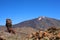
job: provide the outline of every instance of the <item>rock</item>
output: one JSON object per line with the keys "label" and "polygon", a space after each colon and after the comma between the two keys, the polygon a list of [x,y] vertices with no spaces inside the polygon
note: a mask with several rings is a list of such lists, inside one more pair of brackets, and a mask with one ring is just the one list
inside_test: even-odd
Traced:
{"label": "rock", "polygon": [[7,39],[3,36],[0,36],[0,40],[5,40]]}

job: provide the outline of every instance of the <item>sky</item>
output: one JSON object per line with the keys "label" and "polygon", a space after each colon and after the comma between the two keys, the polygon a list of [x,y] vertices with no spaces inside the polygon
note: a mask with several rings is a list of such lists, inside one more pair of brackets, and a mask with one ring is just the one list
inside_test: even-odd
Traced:
{"label": "sky", "polygon": [[0,25],[5,25],[5,22],[7,18],[11,19],[13,24],[15,24],[28,20],[39,17],[40,16],[46,16],[52,18],[59,19],[60,21],[60,0],[0,0]]}

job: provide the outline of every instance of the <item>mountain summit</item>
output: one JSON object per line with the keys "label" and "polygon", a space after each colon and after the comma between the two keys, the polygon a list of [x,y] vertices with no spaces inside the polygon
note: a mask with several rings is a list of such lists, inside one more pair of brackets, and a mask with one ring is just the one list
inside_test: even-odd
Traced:
{"label": "mountain summit", "polygon": [[42,16],[37,19],[40,20],[47,18],[44,16]]}
{"label": "mountain summit", "polygon": [[60,27],[60,20],[58,20],[56,19],[43,16],[40,16],[40,17],[30,20],[29,20],[19,23],[13,26],[18,27],[30,27],[38,29],[43,28],[43,29],[54,26],[59,27]]}

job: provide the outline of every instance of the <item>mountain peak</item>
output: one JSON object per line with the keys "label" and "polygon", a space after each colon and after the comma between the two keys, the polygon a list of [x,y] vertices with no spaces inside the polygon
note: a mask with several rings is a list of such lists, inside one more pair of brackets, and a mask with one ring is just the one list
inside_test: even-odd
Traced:
{"label": "mountain peak", "polygon": [[40,20],[47,18],[44,16],[41,16],[37,19]]}

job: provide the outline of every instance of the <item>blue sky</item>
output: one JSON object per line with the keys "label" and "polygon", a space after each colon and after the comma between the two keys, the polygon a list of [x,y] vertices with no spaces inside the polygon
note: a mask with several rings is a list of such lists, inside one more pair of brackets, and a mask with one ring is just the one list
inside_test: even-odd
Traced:
{"label": "blue sky", "polygon": [[23,21],[28,20],[39,17],[40,16],[45,16],[53,18],[60,19],[60,0],[0,0],[0,25],[5,25],[6,18],[8,18],[12,19],[13,24],[16,24]]}

